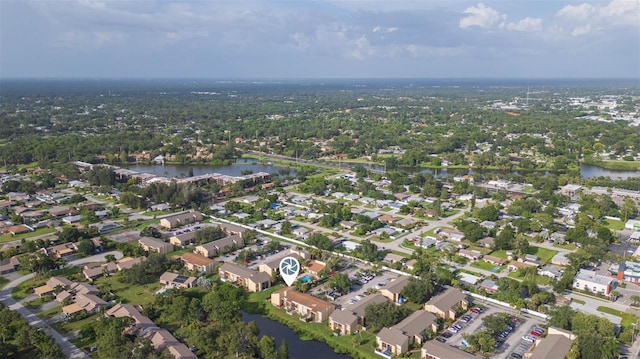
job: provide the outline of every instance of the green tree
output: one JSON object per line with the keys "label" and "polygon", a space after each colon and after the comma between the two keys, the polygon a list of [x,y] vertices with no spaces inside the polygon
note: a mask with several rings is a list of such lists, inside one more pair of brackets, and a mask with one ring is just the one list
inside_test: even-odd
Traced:
{"label": "green tree", "polygon": [[343,293],[348,293],[350,289],[352,284],[348,274],[344,273],[337,273],[330,278],[327,282],[326,286],[329,288],[333,288]]}
{"label": "green tree", "polygon": [[280,345],[278,351],[278,359],[289,359],[289,353],[288,346],[284,338],[283,338],[280,343]]}
{"label": "green tree", "polygon": [[79,242],[77,247],[77,251],[80,255],[85,256],[89,256],[94,254],[95,252],[95,246],[94,244],[91,240],[85,239]]}
{"label": "green tree", "polygon": [[261,358],[264,359],[278,359],[278,354],[276,348],[276,343],[274,338],[269,336],[263,336],[259,341],[258,346]]}
{"label": "green tree", "polygon": [[401,291],[401,295],[410,301],[414,303],[422,304],[428,301],[432,297],[435,292],[435,287],[433,283],[430,278],[425,278],[421,279],[411,278],[405,287]]}

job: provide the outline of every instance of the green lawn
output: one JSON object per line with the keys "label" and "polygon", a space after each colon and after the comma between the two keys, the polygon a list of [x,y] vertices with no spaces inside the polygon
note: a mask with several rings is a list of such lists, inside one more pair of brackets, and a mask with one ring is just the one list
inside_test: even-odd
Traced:
{"label": "green lawn", "polygon": [[554,256],[559,252],[557,251],[540,247],[530,246],[528,252],[528,254],[536,255],[540,258],[541,262],[546,264],[550,262],[553,256]]}
{"label": "green lawn", "polygon": [[625,225],[625,222],[618,220],[606,219],[606,218],[602,220],[602,222],[607,228],[617,230],[623,230]]}
{"label": "green lawn", "polygon": [[29,238],[34,236],[38,236],[46,234],[55,232],[55,228],[43,227],[45,228],[41,228],[34,230],[36,231],[24,233],[13,236],[10,234],[5,234],[0,236],[0,243],[12,241],[16,240],[20,240],[24,238]]}
{"label": "green lawn", "polygon": [[47,279],[39,279],[33,278],[21,283],[13,289],[12,293],[12,297],[17,300],[23,299],[32,294],[33,294],[33,288],[35,288],[46,284]]}
{"label": "green lawn", "polygon": [[637,323],[639,319],[636,315],[630,313],[622,312],[618,310],[609,307],[603,306],[598,306],[597,309],[598,311],[616,316],[622,318],[621,326],[625,328],[629,328],[632,323]]}
{"label": "green lawn", "polygon": [[46,296],[44,297],[35,299],[23,304],[25,308],[32,309],[36,309],[42,305],[42,304],[47,303],[55,299],[53,296]]}
{"label": "green lawn", "polygon": [[567,243],[565,244],[555,244],[552,246],[559,248],[567,250],[574,250],[576,249],[576,245],[572,243]]}
{"label": "green lawn", "polygon": [[63,306],[59,305],[57,306],[47,310],[43,311],[37,313],[37,316],[42,319],[45,320],[55,317],[57,315],[62,313],[62,307]]}
{"label": "green lawn", "polygon": [[125,283],[119,282],[120,273],[113,276],[99,278],[96,282],[96,286],[108,286],[113,293],[117,296],[119,300],[125,303],[145,305],[152,303],[155,298],[155,291],[161,287],[158,281],[150,284],[140,285],[133,285]]}
{"label": "green lawn", "polygon": [[480,277],[484,277],[485,276],[479,273],[475,272],[462,268],[460,270],[459,268],[457,272],[461,272],[469,274]]}
{"label": "green lawn", "polygon": [[[538,285],[550,285],[552,281],[553,280],[549,277],[540,275],[536,275],[535,279],[535,283]],[[524,281],[524,277],[522,274],[521,270],[517,270],[508,274],[508,277],[522,281],[523,279]]]}
{"label": "green lawn", "polygon": [[0,276],[0,289],[4,287],[6,284],[10,282],[7,278]]}
{"label": "green lawn", "polygon": [[504,259],[508,259],[506,252],[506,250],[498,250],[490,253],[491,256],[493,256]]}
{"label": "green lawn", "polygon": [[[486,262],[482,260],[481,260],[471,263],[471,265],[472,267],[479,268],[484,270],[491,271],[496,267],[496,265]],[[498,266],[501,268],[495,272],[500,272],[503,268],[503,266]]]}
{"label": "green lawn", "polygon": [[79,330],[86,324],[94,322],[102,314],[98,313],[94,314],[80,320],[54,323],[52,326],[55,329],[60,332],[67,333],[72,333],[77,330]]}
{"label": "green lawn", "polygon": [[583,305],[587,304],[586,303],[585,301],[579,299],[573,298],[572,301],[573,302]]}

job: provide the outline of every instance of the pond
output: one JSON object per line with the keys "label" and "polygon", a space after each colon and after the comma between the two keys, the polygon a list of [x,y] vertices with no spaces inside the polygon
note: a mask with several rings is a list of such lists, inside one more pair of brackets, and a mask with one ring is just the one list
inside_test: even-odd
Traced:
{"label": "pond", "polygon": [[302,341],[295,332],[285,325],[278,322],[262,316],[258,314],[250,314],[242,312],[242,320],[246,322],[254,321],[259,329],[261,335],[267,335],[275,338],[276,344],[279,347],[281,340],[285,338],[289,351],[290,358],[300,358],[311,359],[315,358],[322,359],[347,359],[351,357],[344,354],[337,354],[325,343],[313,340],[309,341]]}
{"label": "pond", "polygon": [[193,170],[193,175],[195,176],[212,173],[217,173],[232,176],[241,176],[243,171],[249,170],[254,173],[261,172],[265,172],[273,174],[278,173],[282,173],[292,176],[296,174],[295,170],[288,167],[265,164],[253,159],[240,159],[233,164],[226,166],[216,166],[205,164],[192,164],[178,165],[174,164],[162,165],[155,165],[141,164],[131,165],[127,167],[130,170],[145,173],[150,173],[159,176],[171,178],[189,177],[189,170]]}

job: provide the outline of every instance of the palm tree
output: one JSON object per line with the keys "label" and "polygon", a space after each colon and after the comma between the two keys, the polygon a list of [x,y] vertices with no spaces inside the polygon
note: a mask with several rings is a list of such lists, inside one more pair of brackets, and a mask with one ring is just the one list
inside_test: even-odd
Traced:
{"label": "palm tree", "polygon": [[640,295],[632,295],[630,298],[630,299],[632,302],[631,306],[638,306],[640,302]]}

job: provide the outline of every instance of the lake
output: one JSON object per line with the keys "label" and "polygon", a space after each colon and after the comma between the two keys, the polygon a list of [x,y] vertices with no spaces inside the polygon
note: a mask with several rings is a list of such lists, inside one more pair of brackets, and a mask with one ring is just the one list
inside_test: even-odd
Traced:
{"label": "lake", "polygon": [[259,329],[261,335],[267,335],[275,338],[277,347],[279,347],[281,340],[285,338],[289,351],[290,358],[296,359],[299,358],[311,359],[315,358],[322,359],[347,359],[352,357],[344,354],[337,354],[326,343],[312,340],[308,341],[301,340],[295,332],[285,325],[278,322],[262,316],[258,314],[250,314],[242,312],[242,320],[246,322],[254,321]]}
{"label": "lake", "polygon": [[600,176],[609,177],[612,179],[626,179],[634,177],[640,177],[640,171],[628,171],[612,170],[606,169],[599,167],[585,164],[581,163],[580,168],[583,179],[587,179]]}
{"label": "lake", "polygon": [[290,176],[295,176],[295,170],[288,167],[272,165],[265,165],[256,160],[250,159],[240,159],[236,162],[227,166],[216,166],[204,164],[193,164],[177,165],[173,164],[165,165],[153,165],[141,164],[131,165],[127,167],[130,170],[136,171],[144,173],[149,173],[164,177],[173,178],[188,177],[191,168],[194,176],[202,175],[212,173],[217,173],[232,176],[241,176],[243,170],[250,170],[254,173],[261,172],[265,172],[273,174],[283,171],[289,171]]}

